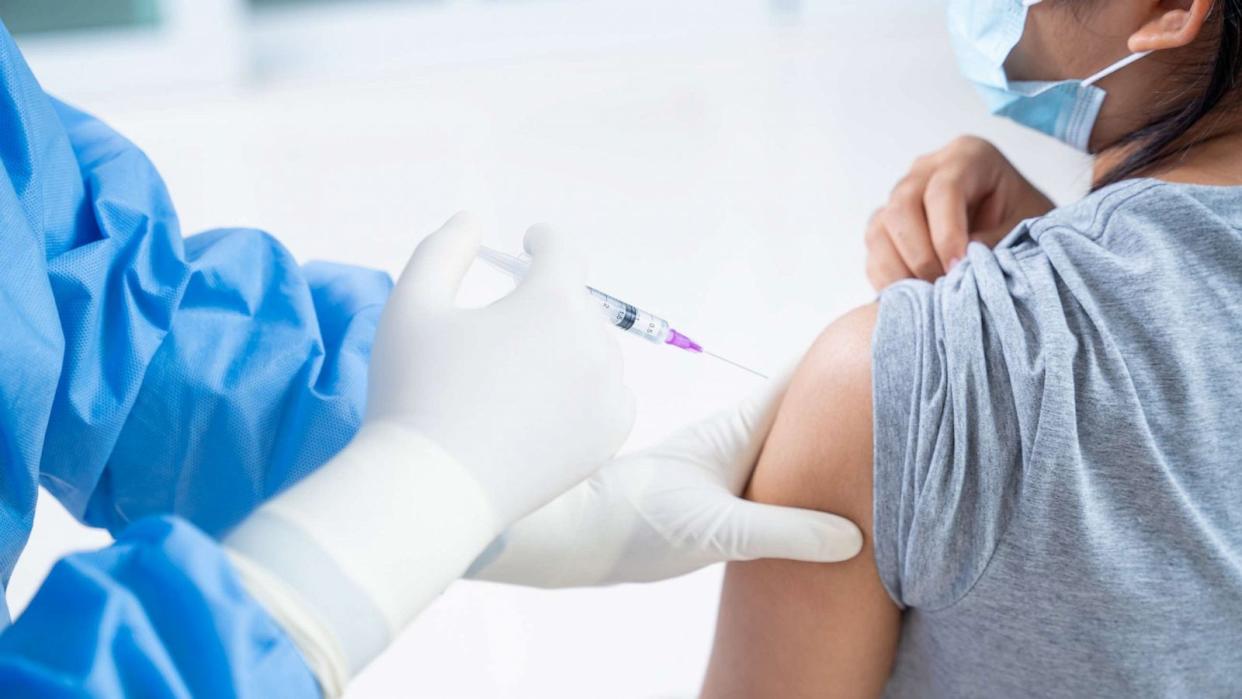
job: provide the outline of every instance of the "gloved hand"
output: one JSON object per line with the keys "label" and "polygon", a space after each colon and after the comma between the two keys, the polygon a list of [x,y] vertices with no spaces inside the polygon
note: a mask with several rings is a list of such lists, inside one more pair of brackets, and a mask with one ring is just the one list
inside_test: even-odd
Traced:
{"label": "gloved hand", "polygon": [[256,511],[224,541],[248,590],[266,607],[299,645],[327,695],[339,693],[350,676],[386,647],[395,634],[457,577],[503,528],[580,482],[619,448],[633,423],[633,399],[620,378],[620,348],[584,292],[584,270],[566,242],[542,227],[529,230],[525,246],[533,259],[530,273],[513,293],[483,309],[460,309],[453,304],[461,279],[477,255],[480,234],[469,219],[460,214],[418,246],[383,312],[372,355],[366,417],[355,439],[333,460]]}
{"label": "gloved hand", "polygon": [[777,407],[788,379],[777,382],[738,407],[680,431],[654,448],[615,460],[583,484],[508,529],[471,568],[470,578],[549,588],[654,581],[682,575],[713,563],[762,558],[779,558],[830,563],[851,558],[861,550],[862,534],[852,522],[831,514],[755,503],[740,499],[775,418]]}
{"label": "gloved hand", "polygon": [[461,215],[419,247],[393,293],[380,323],[373,353],[364,434],[380,430],[406,430],[430,439],[460,462],[483,489],[498,523],[505,525],[537,509],[587,477],[622,445],[634,421],[634,398],[622,381],[622,355],[615,336],[586,294],[585,270],[568,242],[542,225],[529,230],[524,244],[532,259],[531,271],[513,293],[486,308],[469,310],[453,306],[460,280],[477,256],[479,232]]}

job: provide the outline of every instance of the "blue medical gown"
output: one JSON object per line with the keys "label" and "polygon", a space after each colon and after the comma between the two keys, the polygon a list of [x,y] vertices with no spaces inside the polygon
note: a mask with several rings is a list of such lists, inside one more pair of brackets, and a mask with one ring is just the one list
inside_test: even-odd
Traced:
{"label": "blue medical gown", "polygon": [[[42,691],[77,686],[102,694],[227,696],[230,681],[246,677],[251,689],[262,684],[255,672],[284,678],[276,697],[310,685],[304,664],[262,611],[241,592],[213,540],[263,501],[331,457],[350,439],[361,418],[371,340],[391,280],[382,273],[329,264],[299,265],[272,237],[252,229],[215,230],[182,240],[173,204],[157,172],[141,151],[98,120],[48,97],[34,79],[6,29],[0,24],[0,395],[0,570],[5,586],[28,537],[40,482],[80,520],[118,535],[116,546],[62,560],[23,617],[0,637],[0,696],[29,679]],[[176,515],[130,524],[148,515]]]}

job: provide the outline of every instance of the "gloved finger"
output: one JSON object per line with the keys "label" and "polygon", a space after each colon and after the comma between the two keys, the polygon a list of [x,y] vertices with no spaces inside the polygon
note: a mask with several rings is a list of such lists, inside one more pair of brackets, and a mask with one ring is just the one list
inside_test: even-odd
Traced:
{"label": "gloved finger", "polygon": [[739,535],[730,538],[736,542],[737,550],[727,552],[733,560],[751,560],[765,558],[773,558],[822,563],[846,561],[857,555],[862,549],[863,539],[861,531],[849,520],[839,516],[815,511],[762,504],[739,499],[732,508],[727,526]]}
{"label": "gloved finger", "polygon": [[595,310],[590,308],[588,323],[598,324],[598,331],[605,336],[604,346],[605,351],[601,366],[613,374],[614,381],[608,391],[601,398],[611,400],[614,407],[610,413],[615,427],[615,438],[608,456],[614,456],[629,438],[636,420],[636,397],[625,379],[625,367],[624,356],[614,330],[597,320]]}
{"label": "gloved finger", "polygon": [[650,458],[693,462],[710,476],[713,483],[736,495],[743,491],[757,462],[759,454],[778,413],[781,400],[790,383],[796,364],[790,363],[786,368],[775,374],[773,379],[736,405],[681,429],[656,446],[644,452]]}
{"label": "gloved finger", "polygon": [[586,284],[586,265],[573,239],[543,224],[531,227],[524,238],[524,248],[531,258],[530,270],[519,288],[534,289],[550,289],[559,292],[572,290],[581,295]]}
{"label": "gloved finger", "polygon": [[785,363],[780,371],[776,372],[771,380],[751,393],[736,409],[736,414],[742,428],[736,432],[737,437],[745,436],[745,442],[736,444],[734,453],[740,456],[747,455],[750,460],[756,458],[774,423],[781,403],[787,391],[800,361],[792,360]]}
{"label": "gloved finger", "polygon": [[598,519],[607,509],[599,491],[588,479],[512,525],[473,563],[466,575],[469,579],[483,580],[543,588],[557,588],[597,583],[611,567],[611,563],[601,569],[593,569],[591,563],[600,558],[593,549],[600,543],[593,538],[599,535]]}
{"label": "gloved finger", "polygon": [[635,393],[626,385],[622,390],[621,403],[618,420],[617,437],[611,455],[615,455],[629,438],[636,421],[637,403]]}
{"label": "gloved finger", "polygon": [[607,438],[599,455],[601,461],[614,457],[628,439],[633,429],[636,419],[636,399],[634,393],[616,372],[620,369],[620,364],[610,363],[607,370],[614,374],[596,390],[594,399],[589,406],[583,406],[581,414],[584,419],[590,419],[605,427]]}
{"label": "gloved finger", "polygon": [[480,245],[480,232],[476,221],[468,213],[462,212],[455,215],[439,229],[420,243],[408,262],[393,292],[394,297],[416,308],[428,309],[449,307],[453,305],[463,277],[475,259]]}
{"label": "gloved finger", "polygon": [[718,482],[735,495],[740,494],[748,483],[779,411],[780,405],[799,363],[790,361],[766,384],[755,391],[731,410],[722,413],[705,424],[706,431],[699,435],[709,441],[713,458],[709,465],[717,474]]}

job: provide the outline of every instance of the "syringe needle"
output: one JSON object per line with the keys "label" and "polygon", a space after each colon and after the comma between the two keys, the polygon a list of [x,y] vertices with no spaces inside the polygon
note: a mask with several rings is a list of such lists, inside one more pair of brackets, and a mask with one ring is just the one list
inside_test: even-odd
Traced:
{"label": "syringe needle", "polygon": [[[716,354],[703,350],[700,345],[670,326],[666,320],[598,290],[588,286],[587,290],[608,322],[617,328],[653,343],[670,346],[689,352],[706,354],[718,360],[766,380],[770,378],[762,373]],[[519,280],[525,276],[530,266],[530,260],[516,257],[482,246],[478,253],[479,258]]]}
{"label": "syringe needle", "polygon": [[706,350],[702,350],[702,353],[712,357],[718,360],[750,373],[760,378],[767,380],[770,378],[769,377],[755,370],[745,366],[726,358]]}

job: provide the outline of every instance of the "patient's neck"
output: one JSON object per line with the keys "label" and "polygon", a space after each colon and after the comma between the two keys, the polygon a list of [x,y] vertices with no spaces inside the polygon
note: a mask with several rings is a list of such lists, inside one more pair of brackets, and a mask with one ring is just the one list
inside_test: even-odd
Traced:
{"label": "patient's neck", "polygon": [[[1242,185],[1242,125],[1242,114],[1231,118],[1212,120],[1213,127],[1210,132],[1203,131],[1188,140],[1190,144],[1183,152],[1149,170],[1136,174],[1170,182],[1211,185]],[[1094,174],[1097,180],[1118,164],[1130,153],[1126,150],[1120,148],[1109,150],[1097,156],[1094,166]]]}

